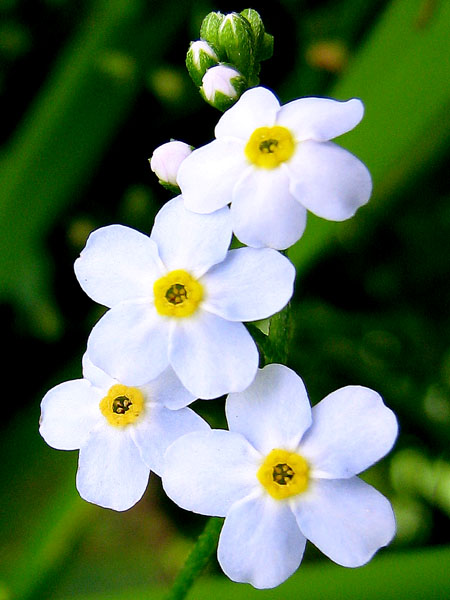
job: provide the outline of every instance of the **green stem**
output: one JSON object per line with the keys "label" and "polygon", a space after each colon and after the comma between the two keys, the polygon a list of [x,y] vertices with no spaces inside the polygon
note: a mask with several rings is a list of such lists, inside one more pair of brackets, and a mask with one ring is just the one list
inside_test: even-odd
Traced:
{"label": "green stem", "polygon": [[204,529],[188,557],[182,569],[177,576],[174,583],[165,600],[180,600],[184,599],[192,586],[195,580],[201,573],[216,549],[223,521],[222,518],[213,517],[208,520]]}

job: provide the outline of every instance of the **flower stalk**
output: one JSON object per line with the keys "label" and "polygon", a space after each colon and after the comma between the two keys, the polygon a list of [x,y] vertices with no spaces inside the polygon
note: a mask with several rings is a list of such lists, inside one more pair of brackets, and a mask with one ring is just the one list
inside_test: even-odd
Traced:
{"label": "flower stalk", "polygon": [[195,581],[200,575],[212,556],[216,550],[219,536],[223,522],[223,518],[211,517],[208,520],[204,529],[190,553],[183,567],[177,576],[172,587],[164,600],[181,600],[185,598]]}

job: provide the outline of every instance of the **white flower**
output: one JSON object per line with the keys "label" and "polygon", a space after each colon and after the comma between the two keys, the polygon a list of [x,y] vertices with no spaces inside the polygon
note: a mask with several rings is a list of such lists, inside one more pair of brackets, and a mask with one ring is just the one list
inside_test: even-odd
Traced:
{"label": "white flower", "polygon": [[370,174],[364,164],[347,151],[328,141],[356,127],[363,115],[363,104],[357,99],[341,102],[324,98],[300,98],[281,107],[273,93],[262,87],[247,90],[235,105],[222,116],[215,129],[216,140],[196,150],[182,163],[177,178],[187,208],[199,213],[210,213],[230,203],[234,232],[241,242],[254,247],[267,246],[278,249],[285,249],[297,241],[303,233],[306,223],[306,209],[321,217],[335,221],[344,220],[352,216],[359,207],[368,201],[372,187]]}
{"label": "white flower", "polygon": [[192,402],[193,397],[181,384],[170,367],[149,384],[138,387],[126,386],[94,366],[86,354],[83,358],[83,379],[65,382],[51,389],[42,400],[41,409],[40,433],[48,444],[56,449],[67,450],[79,449],[79,464],[76,483],[80,495],[86,500],[104,507],[120,511],[127,510],[141,498],[147,486],[150,471],[161,474],[164,451],[179,436],[195,430],[209,429],[208,424],[189,408],[173,410]]}
{"label": "white flower", "polygon": [[213,398],[232,391],[241,391],[251,383],[257,371],[258,353],[255,343],[242,322],[265,318],[284,308],[292,295],[295,270],[289,260],[275,250],[243,248],[228,251],[231,235],[229,212],[227,207],[209,215],[198,215],[184,208],[182,198],[178,197],[167,203],[158,214],[150,237],[121,225],[108,226],[93,232],[75,265],[76,275],[84,291],[96,301],[111,308],[95,326],[89,338],[88,349],[93,362],[127,385],[138,385],[155,377],[170,364],[186,388],[199,398]]}
{"label": "white flower", "polygon": [[177,175],[179,167],[185,158],[190,155],[192,151],[192,147],[185,143],[180,141],[173,140],[162,145],[155,149],[150,160],[150,166],[153,171],[161,182],[177,186]]}
{"label": "white flower", "polygon": [[391,449],[397,434],[396,418],[376,392],[364,387],[348,386],[333,392],[311,410],[303,381],[292,371],[283,365],[271,364],[260,370],[251,386],[242,393],[231,394],[226,401],[226,412],[230,431],[218,430],[191,433],[178,439],[167,449],[162,478],[165,492],[182,508],[210,516],[226,517],[219,541],[218,560],[225,573],[234,581],[247,582],[258,588],[275,587],[288,578],[300,565],[307,538],[339,565],[355,567],[366,563],[379,548],[389,543],[395,532],[395,521],[389,501],[372,487],[355,476],[381,458]]}

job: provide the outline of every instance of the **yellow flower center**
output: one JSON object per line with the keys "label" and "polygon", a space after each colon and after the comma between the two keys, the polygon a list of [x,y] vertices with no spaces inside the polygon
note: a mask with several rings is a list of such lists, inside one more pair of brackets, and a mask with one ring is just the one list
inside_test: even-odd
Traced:
{"label": "yellow flower center", "polygon": [[295,148],[295,141],[290,131],[284,127],[280,126],[266,127],[257,128],[252,134],[245,147],[245,155],[250,162],[259,167],[270,169],[277,167],[281,163],[290,159],[294,152]]}
{"label": "yellow flower center", "polygon": [[309,466],[306,460],[299,454],[281,449],[273,449],[266,457],[257,473],[257,478],[269,494],[278,501],[303,492],[307,489],[309,481]]}
{"label": "yellow flower center", "polygon": [[100,402],[99,406],[102,413],[111,425],[117,427],[125,426],[135,422],[144,411],[144,397],[142,393],[138,388],[130,387],[120,384],[115,384],[109,389],[107,394]]}
{"label": "yellow flower center", "polygon": [[155,306],[159,314],[164,316],[179,317],[186,317],[192,315],[197,309],[204,295],[203,286],[187,272],[183,270],[174,270],[157,280],[154,284],[154,298]]}

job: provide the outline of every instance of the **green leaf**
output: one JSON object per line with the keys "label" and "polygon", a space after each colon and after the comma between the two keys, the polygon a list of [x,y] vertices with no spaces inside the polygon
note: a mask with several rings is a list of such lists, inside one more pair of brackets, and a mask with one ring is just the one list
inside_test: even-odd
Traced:
{"label": "green leaf", "polygon": [[41,587],[64,563],[100,509],[82,500],[76,491],[75,480],[77,452],[60,452],[48,447],[38,433],[38,406],[19,414],[16,420],[2,436],[0,448],[3,457],[0,490],[0,504],[4,510],[5,519],[0,519],[0,537],[2,541],[0,556],[0,598],[28,600],[38,595]]}
{"label": "green leaf", "polygon": [[149,56],[155,61],[168,46],[169,40],[183,20],[184,9],[181,4],[175,12],[170,4],[152,11],[152,21],[143,0],[96,0],[78,30],[57,59],[50,75],[19,126],[0,165],[0,231],[2,244],[0,255],[0,300],[14,302],[37,334],[49,337],[58,333],[60,322],[50,294],[51,267],[44,246],[45,237],[64,210],[86,189],[95,170],[119,127],[133,108],[134,100],[145,79],[139,76],[139,68],[149,64]]}

